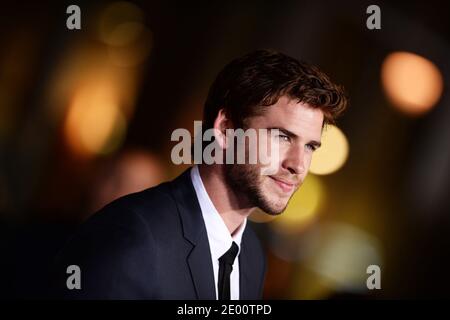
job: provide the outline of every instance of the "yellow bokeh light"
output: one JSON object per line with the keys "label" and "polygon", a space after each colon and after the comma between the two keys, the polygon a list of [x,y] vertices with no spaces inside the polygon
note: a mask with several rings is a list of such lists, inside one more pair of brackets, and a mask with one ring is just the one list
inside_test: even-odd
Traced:
{"label": "yellow bokeh light", "polygon": [[152,45],[152,40],[153,36],[151,31],[144,25],[144,13],[140,8],[133,4],[126,2],[116,2],[107,7],[102,13],[98,25],[99,37],[101,41],[107,45],[106,50],[110,61],[113,65],[121,67],[134,67],[144,62],[148,57],[150,53]]}
{"label": "yellow bokeh light", "polygon": [[144,14],[140,8],[129,2],[122,1],[110,4],[102,13],[100,17],[98,30],[100,39],[105,43],[112,46],[123,46],[132,42],[137,39],[143,28]]}
{"label": "yellow bokeh light", "polygon": [[356,225],[342,222],[330,221],[315,225],[315,229],[302,239],[302,245],[300,249],[304,253],[302,263],[303,267],[301,281],[295,283],[292,299],[326,299],[334,294],[342,292],[355,293],[367,292],[366,280],[370,276],[367,272],[367,267],[374,264],[379,266],[383,264],[382,246],[378,238]]}
{"label": "yellow bokeh light", "polygon": [[132,22],[126,22],[116,26],[112,29],[108,35],[107,39],[107,43],[113,46],[125,46],[130,44],[137,40],[145,28],[145,27],[142,23]]}
{"label": "yellow bokeh light", "polygon": [[387,96],[393,105],[403,112],[410,115],[420,115],[431,109],[437,102],[442,94],[443,86],[443,81],[442,76],[438,68],[430,61],[425,58],[415,54],[407,52],[394,52],[387,56],[382,65],[381,76],[382,83]]}
{"label": "yellow bokeh light", "polygon": [[107,88],[100,90],[107,90],[106,95],[110,95],[115,103],[120,106],[121,111],[127,120],[134,114],[137,93],[139,88],[139,84],[142,78],[142,69],[138,68],[125,68],[119,67],[110,60],[107,51],[103,46],[90,45],[81,45],[70,52],[56,69],[55,73],[52,78],[49,87],[47,107],[53,121],[58,122],[67,115],[67,108],[73,105],[76,96],[90,88],[91,91],[100,85]]}
{"label": "yellow bokeh light", "polygon": [[114,65],[122,67],[134,67],[144,62],[148,57],[151,51],[152,45],[152,34],[150,30],[143,26],[137,39],[129,43],[125,46],[109,46],[107,49],[109,59]]}
{"label": "yellow bokeh light", "polygon": [[347,160],[349,151],[349,145],[347,139],[342,131],[334,125],[327,125],[322,134],[322,145],[318,150],[314,152],[309,171],[314,174],[323,175],[333,173],[341,168]]}
{"label": "yellow bokeh light", "polygon": [[284,212],[271,222],[271,225],[278,230],[284,232],[294,232],[303,229],[303,227],[312,222],[317,213],[324,196],[324,188],[318,176],[309,175],[296,193],[292,196],[286,209]]}
{"label": "yellow bokeh light", "polygon": [[115,149],[121,141],[124,135],[126,126],[126,122],[113,91],[108,87],[97,84],[88,86],[82,88],[76,93],[67,113],[65,128],[66,136],[70,147],[77,153],[84,155],[109,153]]}

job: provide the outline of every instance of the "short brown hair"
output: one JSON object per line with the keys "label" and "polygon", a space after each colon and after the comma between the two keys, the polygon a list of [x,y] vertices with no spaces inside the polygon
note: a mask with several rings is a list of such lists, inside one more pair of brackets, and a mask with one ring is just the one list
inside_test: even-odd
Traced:
{"label": "short brown hair", "polygon": [[232,61],[221,70],[210,88],[204,109],[204,130],[211,128],[220,109],[224,109],[226,114],[236,127],[242,127],[245,119],[260,114],[265,110],[264,106],[269,106],[275,104],[281,96],[285,95],[316,108],[320,108],[324,114],[324,124],[335,123],[336,118],[347,108],[347,98],[342,86],[334,84],[327,75],[314,66],[272,50],[257,50]]}

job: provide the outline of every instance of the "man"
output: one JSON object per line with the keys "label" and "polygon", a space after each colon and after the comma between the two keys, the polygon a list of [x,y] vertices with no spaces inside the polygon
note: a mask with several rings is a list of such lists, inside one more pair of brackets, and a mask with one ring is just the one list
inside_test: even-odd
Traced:
{"label": "man", "polygon": [[[61,295],[69,298],[106,299],[258,299],[262,297],[266,267],[264,253],[257,238],[247,223],[247,218],[254,208],[259,208],[272,216],[282,213],[292,195],[301,185],[308,172],[313,151],[320,146],[322,127],[333,121],[346,108],[346,99],[342,88],[332,83],[329,78],[315,67],[273,51],[259,50],[231,62],[221,71],[210,89],[204,109],[204,129],[215,129],[215,142],[225,153],[230,152],[230,139],[226,134],[227,129],[264,129],[278,133],[267,141],[277,144],[278,156],[275,171],[264,175],[262,163],[226,164],[217,163],[196,165],[174,180],[150,189],[123,197],[109,204],[85,223],[67,245],[59,257],[56,270],[59,276],[56,284]],[[68,289],[72,280],[66,270],[69,265],[76,265],[80,271],[80,288]],[[250,145],[244,144],[245,158],[254,150]]]}

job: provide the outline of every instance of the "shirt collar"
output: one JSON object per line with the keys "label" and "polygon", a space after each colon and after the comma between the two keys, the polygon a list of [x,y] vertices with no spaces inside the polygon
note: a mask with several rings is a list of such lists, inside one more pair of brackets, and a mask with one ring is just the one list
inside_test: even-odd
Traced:
{"label": "shirt collar", "polygon": [[231,235],[225,223],[212,202],[205,188],[200,175],[197,164],[191,168],[191,178],[198,200],[202,213],[206,228],[212,256],[213,259],[218,259],[226,252],[230,249],[233,241],[238,245],[240,252],[241,239],[247,223],[247,219],[245,219],[231,237]]}

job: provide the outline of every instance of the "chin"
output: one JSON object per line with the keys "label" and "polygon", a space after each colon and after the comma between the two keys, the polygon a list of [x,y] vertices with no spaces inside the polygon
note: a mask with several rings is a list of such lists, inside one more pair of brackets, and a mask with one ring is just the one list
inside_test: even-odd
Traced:
{"label": "chin", "polygon": [[276,216],[282,214],[286,208],[286,206],[275,206],[271,205],[273,206],[266,206],[263,208],[260,207],[260,209],[264,211],[266,213],[272,216]]}
{"label": "chin", "polygon": [[276,197],[272,195],[273,196],[268,196],[264,197],[264,199],[260,204],[259,208],[268,214],[273,216],[282,214],[285,210],[287,206],[290,196],[288,197]]}

